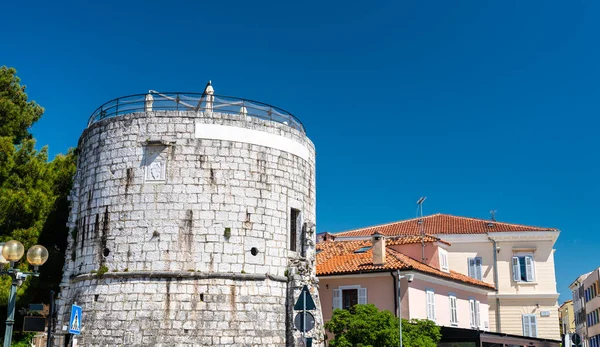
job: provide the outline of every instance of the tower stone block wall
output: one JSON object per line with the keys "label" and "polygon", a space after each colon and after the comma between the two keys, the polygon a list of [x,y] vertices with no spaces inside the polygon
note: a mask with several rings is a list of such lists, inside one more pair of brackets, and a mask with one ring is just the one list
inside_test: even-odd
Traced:
{"label": "tower stone block wall", "polygon": [[[91,124],[80,137],[78,166],[71,195],[70,236],[59,302],[56,347],[68,336],[62,327],[68,325],[71,304],[82,305],[82,335],[77,339],[80,346],[297,346],[300,333],[293,328],[293,305],[303,284],[308,285],[320,310],[315,269],[315,153],[313,144],[304,133],[285,124],[242,115],[197,111],[157,111],[121,115]],[[306,335],[314,337],[313,346],[323,346],[322,316],[315,311],[316,327]]]}

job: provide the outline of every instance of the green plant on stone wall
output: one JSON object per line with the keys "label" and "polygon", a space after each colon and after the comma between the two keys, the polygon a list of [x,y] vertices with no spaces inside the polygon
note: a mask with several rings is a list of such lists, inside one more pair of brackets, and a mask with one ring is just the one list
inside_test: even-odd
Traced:
{"label": "green plant on stone wall", "polygon": [[102,265],[98,270],[96,273],[99,278],[109,271],[108,267],[106,265]]}

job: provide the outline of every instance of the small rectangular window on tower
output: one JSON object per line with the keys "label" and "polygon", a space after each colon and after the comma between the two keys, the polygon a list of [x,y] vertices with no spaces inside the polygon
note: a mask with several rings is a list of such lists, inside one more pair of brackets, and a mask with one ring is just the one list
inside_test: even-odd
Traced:
{"label": "small rectangular window on tower", "polygon": [[297,251],[297,241],[298,231],[301,230],[301,214],[300,210],[292,208],[290,214],[290,250],[295,251]]}

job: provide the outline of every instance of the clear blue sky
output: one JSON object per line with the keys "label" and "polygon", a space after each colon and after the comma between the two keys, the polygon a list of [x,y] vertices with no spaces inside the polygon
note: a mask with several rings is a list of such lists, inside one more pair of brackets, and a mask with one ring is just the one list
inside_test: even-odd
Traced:
{"label": "clear blue sky", "polygon": [[217,92],[272,103],[296,114],[304,123],[317,148],[318,231],[335,231],[414,217],[418,197],[426,195],[425,214],[440,212],[487,219],[489,210],[497,209],[497,220],[558,228],[563,231],[556,245],[556,269],[561,301],[569,298],[568,284],[583,272],[600,266],[600,212],[599,97],[600,93],[599,4],[593,1],[579,2],[527,1],[447,1],[293,2],[117,1],[91,5],[84,2],[8,1],[2,5],[0,64],[16,67],[31,97],[47,109],[33,131],[40,144],[48,144],[53,155],[74,146],[92,111],[103,102],[119,96],[155,90],[170,91],[201,91],[210,78]]}

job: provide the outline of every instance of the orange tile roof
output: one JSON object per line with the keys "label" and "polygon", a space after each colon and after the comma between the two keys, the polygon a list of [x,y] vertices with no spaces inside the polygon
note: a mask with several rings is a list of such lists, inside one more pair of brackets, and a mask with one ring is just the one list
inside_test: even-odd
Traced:
{"label": "orange tile roof", "polygon": [[[487,289],[494,289],[494,286],[485,282],[474,279],[454,271],[447,273],[409,257],[401,253],[390,248],[386,248],[386,263],[382,265],[374,265],[372,259],[372,250],[370,249],[363,253],[353,253],[357,250],[371,245],[371,240],[357,240],[355,241],[329,241],[318,243],[316,247],[318,251],[316,259],[318,276],[377,272],[395,270],[412,270],[443,278],[454,281],[486,288]],[[391,240],[389,244],[396,240]]]}
{"label": "orange tile roof", "polygon": [[[490,232],[510,232],[533,231],[558,231],[558,229],[552,228],[537,227],[487,220],[443,214],[433,214],[435,215],[424,216],[422,225],[425,233],[430,235],[447,234],[484,234]],[[369,236],[376,232],[380,233],[387,236],[410,235],[419,235],[421,231],[421,226],[419,223],[419,218],[414,218],[406,220],[342,232],[334,234],[335,237],[360,237]]]}

